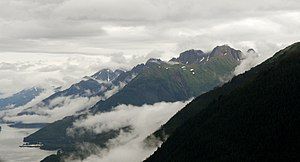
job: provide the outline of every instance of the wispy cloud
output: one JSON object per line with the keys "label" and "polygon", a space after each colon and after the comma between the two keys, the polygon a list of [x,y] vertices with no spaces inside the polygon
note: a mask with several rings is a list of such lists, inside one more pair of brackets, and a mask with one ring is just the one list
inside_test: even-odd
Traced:
{"label": "wispy cloud", "polygon": [[[77,113],[85,110],[91,107],[98,102],[101,98],[99,97],[94,97],[90,98],[84,97],[79,97],[70,96],[66,97],[61,97],[57,98],[57,100],[52,102],[55,102],[59,100],[59,104],[51,109],[46,105],[42,106],[32,105],[34,107],[29,110],[27,109],[29,105],[28,104],[24,106],[15,108],[14,109],[1,112],[0,113],[3,114],[3,120],[13,122],[34,123],[50,123],[63,118],[63,117],[73,115]],[[18,116],[17,114],[23,111],[25,111],[23,110],[36,113],[35,114],[31,115],[24,115]]]}
{"label": "wispy cloud", "polygon": [[[145,147],[143,141],[147,136],[155,131],[188,103],[189,101],[185,102],[181,102],[169,103],[163,102],[152,105],[144,105],[140,107],[128,105],[129,106],[123,105],[117,106],[113,111],[89,116],[85,119],[77,120],[73,125],[73,127],[68,130],[69,135],[76,135],[77,131],[73,131],[75,130],[82,129],[88,131],[98,134],[106,132],[110,130],[117,130],[125,127],[130,126],[131,130],[129,132],[125,132],[121,131],[117,138],[112,139],[107,142],[107,148],[103,149],[96,147],[98,154],[90,156],[86,161],[94,161],[109,162],[116,161],[131,162],[135,162],[141,161],[154,152],[155,148],[149,148]],[[91,145],[86,145],[85,149],[92,150],[90,149],[95,149],[94,144],[93,147],[88,147]]]}
{"label": "wispy cloud", "polygon": [[[264,53],[262,55],[262,52],[258,50],[259,51],[255,50],[255,52],[251,52],[249,53],[246,51],[243,52],[243,57],[244,57],[240,64],[235,69],[233,73],[236,75],[243,73],[246,71],[250,70],[251,68],[256,66],[260,64],[275,54],[276,51],[280,49],[277,49],[279,46],[281,49],[285,47],[286,46],[281,45],[277,45],[271,44],[264,42],[260,43],[262,44],[253,44],[252,47],[256,49],[267,49],[265,50],[270,52]],[[250,48],[249,45],[248,47]]]}

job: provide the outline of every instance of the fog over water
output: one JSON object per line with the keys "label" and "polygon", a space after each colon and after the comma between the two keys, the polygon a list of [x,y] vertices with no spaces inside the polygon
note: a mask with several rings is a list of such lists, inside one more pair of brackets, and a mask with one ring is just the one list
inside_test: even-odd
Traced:
{"label": "fog over water", "polygon": [[37,148],[23,148],[19,147],[22,143],[23,138],[37,130],[38,129],[19,129],[8,127],[7,125],[1,124],[2,130],[0,133],[0,162],[37,162],[41,160],[45,157],[55,152],[51,151],[47,151],[41,150]]}

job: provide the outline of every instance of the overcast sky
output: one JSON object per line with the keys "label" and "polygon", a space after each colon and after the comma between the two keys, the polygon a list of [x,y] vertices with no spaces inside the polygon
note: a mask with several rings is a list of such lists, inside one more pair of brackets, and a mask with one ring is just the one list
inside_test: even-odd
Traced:
{"label": "overcast sky", "polygon": [[[54,0],[0,0],[0,74],[2,78],[6,76],[4,72],[12,74],[18,70],[24,70],[22,65],[32,64],[36,67],[39,62],[41,66],[34,68],[41,70],[42,66],[47,71],[59,71],[59,75],[65,76],[65,80],[75,80],[84,75],[88,75],[102,67],[129,67],[150,57],[156,57],[164,59],[168,59],[182,51],[192,48],[208,51],[217,45],[228,44],[236,48],[244,50],[248,48],[253,48],[263,55],[269,55],[281,48],[300,39],[300,0],[187,0]],[[5,77],[6,83],[10,81],[9,77]],[[0,92],[5,91],[0,85]],[[60,69],[70,69],[66,71]],[[70,58],[73,62],[69,63]]]}

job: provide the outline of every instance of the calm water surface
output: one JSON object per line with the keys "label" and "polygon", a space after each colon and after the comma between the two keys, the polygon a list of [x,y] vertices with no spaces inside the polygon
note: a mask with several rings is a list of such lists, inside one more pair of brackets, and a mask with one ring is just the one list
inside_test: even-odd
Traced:
{"label": "calm water surface", "polygon": [[4,161],[5,162],[38,162],[44,158],[45,157],[55,152],[52,151],[44,151],[37,148],[21,148],[18,146],[22,145],[22,141],[24,137],[36,131],[38,129],[22,129],[12,128],[5,125],[0,124],[2,128],[2,130],[0,133],[0,162]]}

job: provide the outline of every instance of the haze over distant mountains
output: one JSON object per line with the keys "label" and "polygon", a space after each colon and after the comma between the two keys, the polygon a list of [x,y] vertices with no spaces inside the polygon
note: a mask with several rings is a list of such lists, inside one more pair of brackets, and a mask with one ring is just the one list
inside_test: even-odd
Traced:
{"label": "haze over distant mountains", "polygon": [[53,109],[58,106],[64,104],[64,103],[67,98],[68,97],[73,98],[82,97],[86,97],[88,98],[98,96],[96,97],[101,97],[105,98],[105,92],[111,90],[116,86],[120,86],[118,85],[114,85],[113,82],[121,73],[125,72],[120,70],[113,71],[108,69],[104,69],[99,71],[90,77],[85,77],[79,82],[70,86],[70,87],[64,90],[58,91],[50,96],[44,99],[39,103],[35,105],[32,107],[26,109],[22,112],[18,114],[20,115],[31,114],[36,114],[38,109],[42,107],[44,109]]}

